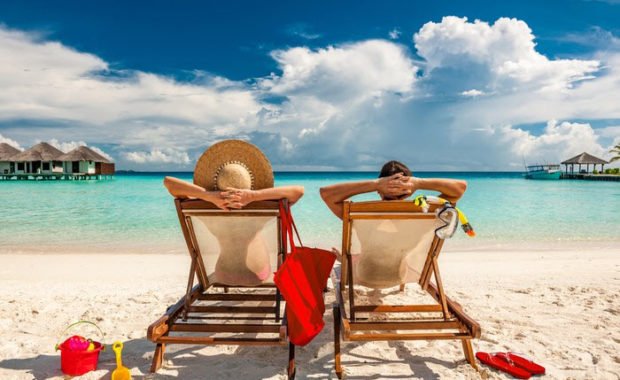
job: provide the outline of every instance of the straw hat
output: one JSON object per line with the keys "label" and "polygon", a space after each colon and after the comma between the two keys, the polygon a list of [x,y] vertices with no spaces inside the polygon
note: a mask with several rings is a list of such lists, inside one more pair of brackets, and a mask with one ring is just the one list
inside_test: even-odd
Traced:
{"label": "straw hat", "polygon": [[247,142],[239,140],[226,140],[217,143],[208,148],[199,159],[194,169],[194,183],[208,190],[222,190],[227,188],[250,189],[256,190],[273,187],[274,179],[271,164],[262,151],[255,146]]}

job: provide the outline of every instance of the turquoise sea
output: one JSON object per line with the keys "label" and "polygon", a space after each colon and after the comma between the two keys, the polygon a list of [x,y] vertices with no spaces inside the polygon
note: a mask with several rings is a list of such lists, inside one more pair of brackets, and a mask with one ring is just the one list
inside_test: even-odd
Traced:
{"label": "turquoise sea", "polygon": [[[185,249],[172,199],[162,184],[164,176],[171,175],[191,181],[192,173],[118,173],[113,180],[80,182],[58,181],[14,181],[0,182],[0,252],[34,251],[39,252],[181,252]],[[592,241],[615,245],[620,243],[620,183],[570,180],[546,181],[524,180],[520,173],[510,172],[424,172],[415,174],[421,177],[447,177],[468,180],[468,190],[458,206],[466,213],[478,236],[472,239],[459,231],[449,246],[455,247],[490,246],[494,247],[522,243],[583,242]],[[305,195],[292,211],[306,245],[340,246],[341,223],[323,203],[319,195],[319,187],[332,183],[376,178],[377,172],[280,172],[275,175],[276,185],[301,184],[305,186]],[[366,194],[353,199],[362,200],[378,199],[376,194]]]}

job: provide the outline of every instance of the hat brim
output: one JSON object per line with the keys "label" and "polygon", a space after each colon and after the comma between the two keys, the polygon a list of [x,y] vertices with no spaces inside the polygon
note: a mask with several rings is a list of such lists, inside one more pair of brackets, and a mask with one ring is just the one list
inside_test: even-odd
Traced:
{"label": "hat brim", "polygon": [[194,172],[193,182],[209,191],[218,190],[217,188],[215,176],[219,168],[228,163],[235,162],[242,162],[250,172],[253,178],[252,185],[252,189],[257,190],[259,189],[270,188],[274,186],[274,178],[272,168],[270,162],[260,149],[250,143],[240,140],[226,140],[217,143],[208,148],[200,157],[195,167]]}

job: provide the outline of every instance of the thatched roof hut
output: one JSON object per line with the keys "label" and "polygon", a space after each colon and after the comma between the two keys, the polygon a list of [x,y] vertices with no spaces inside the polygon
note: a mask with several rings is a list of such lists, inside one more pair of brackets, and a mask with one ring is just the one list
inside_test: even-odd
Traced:
{"label": "thatched roof hut", "polygon": [[108,163],[112,162],[100,154],[85,146],[81,146],[76,148],[69,152],[64,154],[57,159],[63,161],[90,161]]}
{"label": "thatched roof hut", "polygon": [[580,154],[567,160],[562,162],[562,164],[583,164],[581,165],[590,164],[608,164],[609,162],[591,155],[585,152],[584,152]]}
{"label": "thatched roof hut", "polygon": [[595,169],[597,164],[601,164],[601,171],[603,171],[604,165],[609,163],[608,161],[598,158],[585,152],[584,152],[576,156],[566,160],[561,163],[566,166],[566,172],[568,172],[568,166],[571,165],[571,172],[574,172],[574,165],[578,165],[578,172],[581,172],[581,165],[586,165],[586,172],[589,172],[589,165],[592,164],[593,166],[593,170]]}
{"label": "thatched roof hut", "polygon": [[80,146],[65,154],[62,155],[57,159],[64,162],[64,172],[69,173],[85,173],[99,175],[113,175],[115,172],[115,164],[105,157],[91,149],[85,146]]}
{"label": "thatched roof hut", "polygon": [[11,157],[11,161],[20,162],[45,161],[58,161],[59,157],[63,155],[63,152],[49,144],[45,142],[41,142],[26,150]]}
{"label": "thatched roof hut", "polygon": [[13,156],[17,155],[22,151],[6,143],[0,143],[0,161],[11,161]]}

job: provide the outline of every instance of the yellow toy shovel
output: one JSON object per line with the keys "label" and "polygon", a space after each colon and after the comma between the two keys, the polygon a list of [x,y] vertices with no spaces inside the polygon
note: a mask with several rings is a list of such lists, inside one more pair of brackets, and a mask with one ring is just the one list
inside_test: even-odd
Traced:
{"label": "yellow toy shovel", "polygon": [[131,380],[131,374],[128,368],[122,365],[122,360],[121,356],[123,347],[123,342],[118,341],[113,344],[113,349],[115,353],[116,357],[117,365],[117,369],[114,370],[111,376],[111,380]]}

